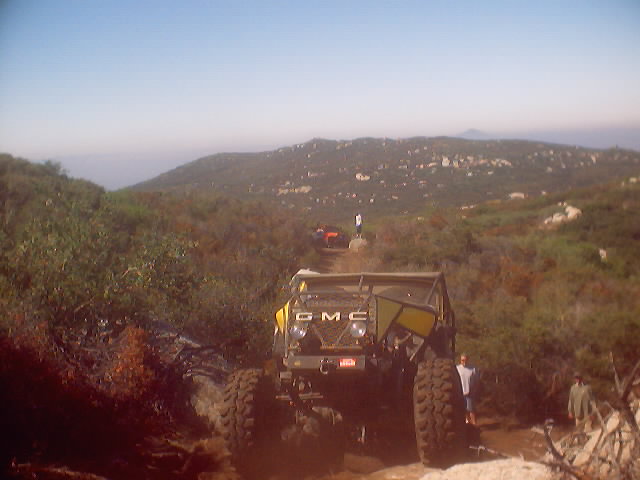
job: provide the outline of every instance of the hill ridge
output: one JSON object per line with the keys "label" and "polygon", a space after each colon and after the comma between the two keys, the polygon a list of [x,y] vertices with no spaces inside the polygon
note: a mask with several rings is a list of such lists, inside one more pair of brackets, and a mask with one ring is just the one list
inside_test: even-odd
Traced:
{"label": "hill ridge", "polygon": [[490,201],[501,201],[513,199],[512,193],[522,193],[518,196],[532,197],[569,188],[581,187],[640,174],[640,153],[616,148],[604,150],[529,140],[501,139],[472,140],[447,136],[431,137],[418,136],[400,139],[364,137],[347,140],[336,140],[317,138],[267,151],[220,153],[202,157],[149,180],[130,187],[134,190],[152,190],[199,189],[212,190],[242,198],[278,204],[295,212],[333,220],[356,209],[377,214],[397,214],[422,211],[425,207],[452,206],[462,207]]}

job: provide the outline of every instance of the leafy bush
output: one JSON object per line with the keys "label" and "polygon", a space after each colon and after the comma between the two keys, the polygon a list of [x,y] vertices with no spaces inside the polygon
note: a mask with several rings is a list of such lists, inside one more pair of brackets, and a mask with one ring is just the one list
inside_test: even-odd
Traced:
{"label": "leafy bush", "polygon": [[[499,205],[487,205],[465,212],[466,219],[449,212],[431,212],[432,217],[447,221],[432,222],[394,219],[378,226],[378,237],[374,248],[381,261],[380,270],[445,270],[459,330],[458,347],[470,355],[484,375],[483,408],[505,415],[514,415],[527,420],[538,420],[550,415],[565,417],[567,393],[574,369],[581,370],[591,381],[599,399],[609,399],[611,372],[609,352],[613,353],[619,368],[626,372],[638,358],[639,278],[639,218],[633,208],[640,205],[640,189],[629,185],[602,187],[547,198]],[[583,212],[579,218],[556,229],[543,228],[542,223],[559,201],[566,201],[580,206]],[[601,259],[600,248],[607,249],[607,259]]]}
{"label": "leafy bush", "polygon": [[3,194],[0,270],[0,286],[3,297],[12,303],[12,307],[34,311],[49,324],[91,330],[100,322],[140,325],[149,320],[161,320],[199,336],[202,342],[221,344],[233,337],[256,340],[244,353],[250,357],[254,348],[260,348],[268,342],[248,333],[254,328],[265,334],[263,317],[271,307],[279,286],[298,266],[298,259],[309,250],[303,225],[281,213],[266,208],[261,204],[251,204],[207,194],[108,193],[86,182],[67,179],[54,164],[38,166],[10,157],[2,157],[0,181],[9,188]]}
{"label": "leafy bush", "polygon": [[[15,457],[20,461],[35,457],[46,462],[77,462],[79,458],[96,464],[90,469],[123,478],[150,478],[138,447],[147,435],[162,432],[183,436],[200,427],[188,402],[190,389],[179,364],[163,355],[168,346],[159,343],[154,326],[166,324],[176,332],[190,334],[202,343],[216,346],[237,361],[258,362],[270,340],[269,324],[279,287],[298,266],[298,259],[310,251],[303,225],[281,212],[217,196],[119,192],[109,193],[87,182],[68,179],[56,164],[35,165],[9,156],[0,156],[0,383],[1,423],[13,425],[4,437],[12,441],[0,443],[3,466]],[[122,470],[107,463],[117,457],[129,466]],[[164,468],[169,479],[173,470]]]}

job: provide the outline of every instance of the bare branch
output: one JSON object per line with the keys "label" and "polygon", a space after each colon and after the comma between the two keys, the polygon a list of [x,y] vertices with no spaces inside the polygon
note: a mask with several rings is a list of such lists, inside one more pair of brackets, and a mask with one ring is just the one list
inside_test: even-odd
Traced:
{"label": "bare branch", "polygon": [[469,448],[476,451],[477,456],[479,457],[481,452],[486,452],[490,454],[499,458],[510,458],[509,456],[502,453],[493,449],[480,445],[476,446],[470,446]]}
{"label": "bare branch", "polygon": [[633,385],[634,381],[636,377],[640,372],[640,360],[638,360],[631,373],[624,381],[622,385],[622,389],[621,393],[621,399],[623,402],[627,402],[627,399]]}
{"label": "bare branch", "polygon": [[553,424],[553,420],[547,419],[544,424],[544,437],[547,444],[548,450],[551,454],[554,460],[551,462],[547,462],[547,465],[558,468],[563,472],[567,473],[579,480],[591,480],[590,476],[578,469],[572,466],[566,459],[563,454],[558,451],[553,442],[550,435],[551,427]]}
{"label": "bare branch", "polygon": [[23,464],[15,464],[10,467],[13,473],[36,478],[40,474],[46,474],[47,478],[65,480],[65,479],[78,480],[109,480],[105,477],[86,472],[80,472],[71,470],[65,467],[42,466],[29,463],[25,463]]}
{"label": "bare branch", "polygon": [[617,392],[621,392],[622,390],[620,379],[616,368],[614,359],[613,352],[609,352],[609,358],[612,368],[614,374],[614,378],[616,389]]}

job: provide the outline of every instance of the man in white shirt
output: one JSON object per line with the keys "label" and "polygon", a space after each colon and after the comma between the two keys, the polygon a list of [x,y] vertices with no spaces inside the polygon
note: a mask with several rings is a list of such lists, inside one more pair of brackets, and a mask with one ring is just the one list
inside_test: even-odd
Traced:
{"label": "man in white shirt", "polygon": [[362,217],[360,213],[357,213],[355,217],[356,236],[361,239],[362,225]]}
{"label": "man in white shirt", "polygon": [[466,411],[466,422],[472,425],[476,426],[476,416],[473,395],[477,378],[476,369],[468,364],[468,356],[463,353],[460,357],[460,364],[456,365],[461,381],[462,388],[465,401]]}

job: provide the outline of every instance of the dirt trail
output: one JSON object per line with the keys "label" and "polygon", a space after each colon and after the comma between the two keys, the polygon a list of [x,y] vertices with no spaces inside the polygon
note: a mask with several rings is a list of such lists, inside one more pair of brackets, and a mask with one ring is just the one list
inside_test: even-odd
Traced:
{"label": "dirt trail", "polygon": [[350,253],[348,249],[330,248],[318,249],[320,260],[314,269],[320,273],[340,273],[339,266],[343,258]]}
{"label": "dirt trail", "polygon": [[326,248],[318,250],[320,259],[313,269],[321,273],[353,273],[367,271],[375,271],[376,262],[367,253],[366,249],[353,250],[348,248]]}
{"label": "dirt trail", "polygon": [[[467,457],[460,463],[474,463],[494,460],[504,456],[533,461],[539,461],[545,453],[544,439],[538,428],[530,428],[523,426],[508,428],[499,421],[487,418],[480,421],[480,447],[470,448]],[[407,459],[406,455],[401,458],[394,459],[388,457],[384,459],[374,456],[349,452],[345,455],[344,470],[313,478],[316,480],[418,480],[431,470],[419,463],[418,459]],[[566,432],[558,430],[551,433],[554,440],[560,439]],[[285,480],[295,480],[289,478]]]}

